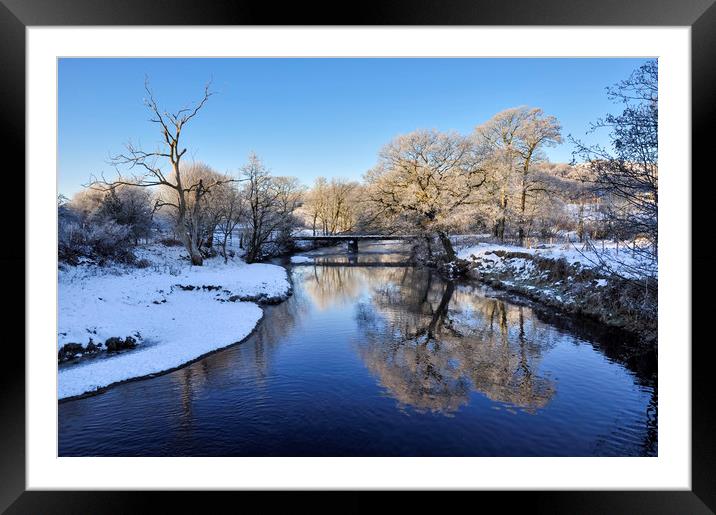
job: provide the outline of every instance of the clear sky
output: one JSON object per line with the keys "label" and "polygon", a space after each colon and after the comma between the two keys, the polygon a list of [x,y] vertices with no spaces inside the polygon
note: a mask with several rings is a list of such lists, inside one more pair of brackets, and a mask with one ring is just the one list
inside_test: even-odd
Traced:
{"label": "clear sky", "polygon": [[[71,197],[93,173],[114,174],[107,162],[109,154],[120,152],[129,139],[153,151],[161,137],[143,104],[145,75],[149,77],[159,104],[172,112],[201,97],[205,83],[212,78],[215,94],[182,134],[188,155],[223,172],[236,172],[254,150],[275,175],[292,175],[309,185],[316,176],[358,178],[375,163],[378,150],[396,135],[419,129],[455,130],[466,134],[502,109],[524,105],[539,107],[560,120],[565,138],[570,133],[589,142],[604,142],[606,134],[585,136],[590,121],[620,108],[607,99],[604,88],[628,76],[644,59],[298,59],[63,59],[59,61],[58,124],[59,192]],[[547,153],[552,161],[571,161],[571,147],[567,141]]]}

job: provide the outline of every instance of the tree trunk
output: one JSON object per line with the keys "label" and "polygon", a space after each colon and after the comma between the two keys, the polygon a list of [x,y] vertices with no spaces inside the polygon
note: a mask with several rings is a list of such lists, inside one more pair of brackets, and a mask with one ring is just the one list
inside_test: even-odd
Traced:
{"label": "tree trunk", "polygon": [[201,254],[194,241],[190,239],[189,246],[188,250],[191,258],[192,265],[197,266],[203,266],[203,258]]}
{"label": "tree trunk", "polygon": [[584,204],[580,201],[579,205],[579,209],[578,214],[579,212],[578,220],[577,233],[580,243],[584,242],[583,241],[584,235],[584,214],[583,216],[584,208]]}
{"label": "tree trunk", "polygon": [[499,241],[504,241],[505,229],[506,225],[507,209],[507,205],[508,201],[506,192],[503,187],[500,193],[499,205],[500,209],[500,216],[497,221],[495,229],[495,236],[501,240]]}
{"label": "tree trunk", "polygon": [[429,339],[434,339],[436,330],[440,325],[441,327],[455,287],[454,282],[449,281],[447,283],[440,302],[433,315],[427,331],[427,335]]}
{"label": "tree trunk", "polygon": [[438,236],[443,246],[447,256],[447,261],[450,262],[455,261],[456,257],[457,257],[454,250],[451,242],[447,234],[443,231],[438,231]]}
{"label": "tree trunk", "polygon": [[505,229],[506,224],[506,220],[504,216],[502,216],[498,221],[496,227],[495,234],[497,238],[499,238],[500,241],[504,241]]}
{"label": "tree trunk", "polygon": [[523,176],[522,186],[521,190],[520,213],[520,221],[518,231],[519,245],[524,246],[525,232],[524,226],[526,222],[525,218],[526,208],[526,188],[525,176]]}
{"label": "tree trunk", "polygon": [[227,247],[228,235],[231,233],[224,233],[224,235],[222,245],[223,254],[225,263],[229,262],[228,261],[227,253],[226,248]]}
{"label": "tree trunk", "polygon": [[193,235],[187,233],[186,226],[184,218],[180,215],[177,225],[178,225],[179,233],[180,238],[191,259],[192,265],[197,266],[203,266],[203,258],[197,246],[196,241],[192,236]]}

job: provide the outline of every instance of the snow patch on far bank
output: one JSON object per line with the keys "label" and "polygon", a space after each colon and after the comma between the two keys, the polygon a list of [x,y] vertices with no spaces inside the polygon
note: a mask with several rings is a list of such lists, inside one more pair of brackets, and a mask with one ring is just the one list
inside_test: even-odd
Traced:
{"label": "snow patch on far bank", "polygon": [[297,255],[291,257],[291,263],[297,264],[308,263],[313,263],[313,259],[307,256]]}
{"label": "snow patch on far bank", "polygon": [[597,248],[597,253],[585,247],[581,248],[570,243],[562,244],[543,244],[536,248],[529,248],[518,246],[489,243],[481,243],[459,247],[455,250],[459,258],[469,260],[477,257],[483,261],[491,261],[498,265],[503,259],[493,254],[496,251],[517,252],[554,260],[563,259],[569,264],[578,264],[585,268],[602,269],[600,260],[605,261],[613,272],[617,272],[624,277],[632,277],[638,271],[647,270],[650,264],[641,262],[639,257],[623,246],[619,247],[613,242],[604,243],[604,248]]}
{"label": "snow patch on far bank", "polygon": [[517,294],[569,313],[585,315],[612,326],[621,327],[639,335],[640,339],[649,343],[656,342],[658,314],[657,305],[658,284],[655,278],[647,274],[655,268],[655,262],[642,267],[638,257],[625,249],[620,250],[618,259],[615,246],[611,248],[605,242],[604,249],[597,251],[606,263],[602,264],[599,259],[590,260],[590,251],[562,245],[540,245],[537,249],[488,243],[464,246],[458,249],[459,257],[469,262],[472,276],[493,287]]}

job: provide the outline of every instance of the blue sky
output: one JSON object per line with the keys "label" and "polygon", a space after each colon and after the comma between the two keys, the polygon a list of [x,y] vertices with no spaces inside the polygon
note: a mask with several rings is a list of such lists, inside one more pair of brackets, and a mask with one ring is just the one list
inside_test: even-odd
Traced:
{"label": "blue sky", "polygon": [[[188,154],[222,172],[236,172],[254,150],[276,175],[292,175],[309,185],[316,176],[358,178],[375,163],[378,150],[395,136],[421,128],[469,132],[501,110],[521,105],[539,107],[560,119],[564,136],[571,134],[591,142],[605,142],[606,134],[585,136],[590,121],[620,108],[606,98],[605,87],[627,77],[645,59],[235,59],[63,59],[59,60],[58,123],[59,192],[69,196],[81,188],[92,173],[115,173],[107,163],[109,154],[120,152],[129,139],[151,151],[161,139],[143,104],[145,74],[149,78],[158,101],[168,110],[175,110],[201,97],[204,84],[212,78],[215,94],[182,134]],[[567,142],[547,152],[552,161],[571,161],[571,146]]]}

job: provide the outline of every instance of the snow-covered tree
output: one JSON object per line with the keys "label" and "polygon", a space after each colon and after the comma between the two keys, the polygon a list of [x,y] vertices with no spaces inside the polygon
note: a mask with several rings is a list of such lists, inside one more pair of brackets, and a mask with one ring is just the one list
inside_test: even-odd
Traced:
{"label": "snow-covered tree", "polygon": [[367,201],[377,208],[380,213],[409,227],[420,234],[428,237],[437,236],[443,247],[448,262],[457,258],[448,235],[454,230],[455,218],[461,209],[475,202],[477,192],[485,183],[487,179],[483,149],[476,144],[474,139],[454,133],[442,133],[437,131],[419,130],[396,138],[381,150],[378,164],[364,175],[367,185]]}
{"label": "snow-covered tree", "polygon": [[312,229],[314,236],[319,230],[324,234],[334,234],[352,231],[356,226],[359,216],[360,183],[340,178],[333,178],[329,180],[319,176],[315,181],[313,187],[306,192],[305,199],[302,207],[303,217],[307,224]]}
{"label": "snow-covered tree", "polygon": [[561,143],[560,125],[555,117],[545,115],[541,109],[522,106],[515,108],[511,108],[498,113],[485,123],[476,128],[475,137],[490,150],[489,164],[492,171],[490,187],[497,206],[493,234],[504,241],[507,221],[513,219],[517,227],[518,238],[522,244],[527,234],[527,227],[530,223],[530,201],[536,201],[538,194],[545,191],[537,173],[538,165],[545,160],[543,148]]}

